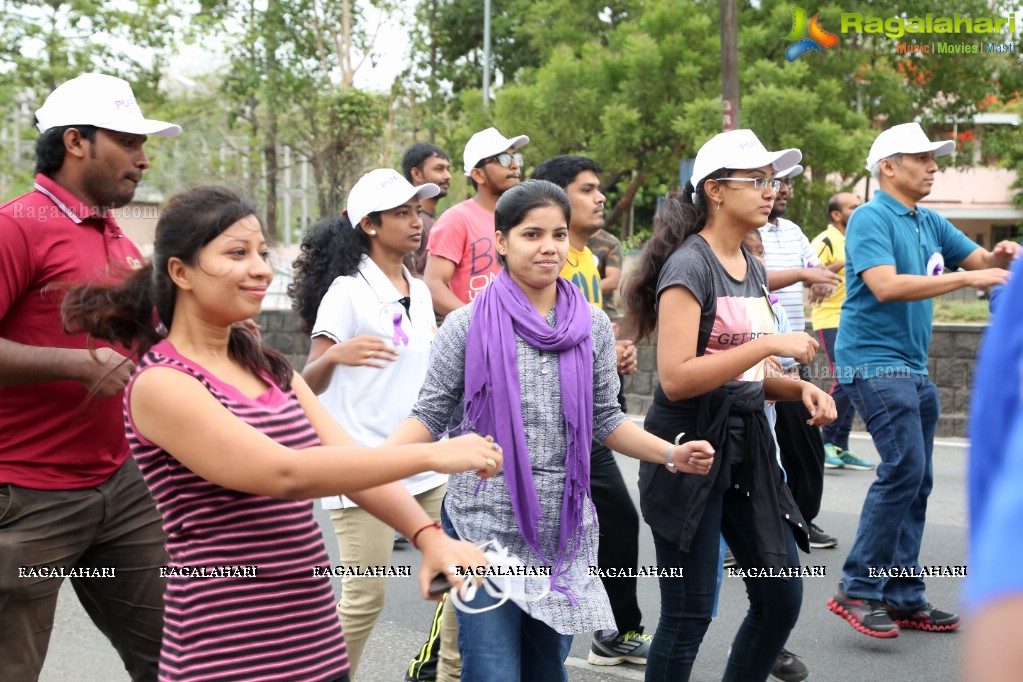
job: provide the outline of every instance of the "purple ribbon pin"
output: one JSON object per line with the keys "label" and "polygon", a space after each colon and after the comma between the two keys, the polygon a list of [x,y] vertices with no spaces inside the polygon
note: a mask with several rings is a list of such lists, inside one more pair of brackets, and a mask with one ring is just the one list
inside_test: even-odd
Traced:
{"label": "purple ribbon pin", "polygon": [[394,331],[392,339],[393,344],[397,346],[400,342],[407,346],[409,343],[409,338],[402,328],[403,315],[400,313],[395,313],[393,316],[393,329]]}

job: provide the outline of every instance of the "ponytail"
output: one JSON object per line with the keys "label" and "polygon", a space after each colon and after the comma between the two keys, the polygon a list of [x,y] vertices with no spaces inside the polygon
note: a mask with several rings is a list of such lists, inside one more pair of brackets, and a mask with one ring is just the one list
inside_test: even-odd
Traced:
{"label": "ponytail", "polygon": [[707,221],[707,200],[704,190],[705,180],[725,177],[728,171],[723,169],[712,173],[700,182],[698,188],[694,188],[692,182],[687,182],[682,192],[673,191],[668,194],[662,207],[654,217],[653,237],[647,242],[635,272],[631,275],[623,291],[623,299],[626,309],[626,326],[633,333],[636,340],[641,340],[653,332],[657,324],[657,282],[662,268],[669,257],[692,235],[703,229]]}
{"label": "ponytail", "polygon": [[133,350],[133,356],[140,357],[163,338],[154,315],[157,303],[154,299],[154,269],[152,263],[148,263],[117,285],[92,284],[71,288],[63,300],[61,308],[65,332],[70,334],[84,332],[90,336],[111,343],[116,343]]}
{"label": "ponytail", "polygon": [[[362,257],[370,252],[369,236],[360,228],[354,229],[347,215],[322,219],[309,228],[301,243],[300,254],[293,263],[294,278],[287,291],[292,300],[292,306],[298,313],[302,330],[307,334],[312,332],[321,300],[337,277],[351,276],[357,273]],[[372,212],[369,216],[372,223],[379,224],[380,214]]]}

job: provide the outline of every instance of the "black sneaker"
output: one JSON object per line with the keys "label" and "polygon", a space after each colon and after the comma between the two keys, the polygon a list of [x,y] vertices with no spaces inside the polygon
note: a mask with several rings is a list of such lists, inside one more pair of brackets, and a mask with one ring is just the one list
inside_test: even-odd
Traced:
{"label": "black sneaker", "polygon": [[587,659],[590,664],[604,666],[617,665],[623,663],[630,663],[642,665],[646,664],[652,636],[643,634],[641,630],[628,632],[622,635],[613,630],[596,632],[592,637],[590,650]]}
{"label": "black sneaker", "polygon": [[899,626],[889,615],[885,605],[882,601],[856,598],[849,597],[844,591],[843,584],[839,582],[837,594],[828,600],[827,604],[830,611],[846,619],[852,627],[861,633],[880,638],[890,638],[899,636]]}
{"label": "black sneaker", "polygon": [[960,624],[960,618],[957,614],[944,612],[937,609],[929,601],[924,608],[916,609],[906,609],[900,610],[886,604],[886,609],[889,616],[900,628],[914,629],[932,632],[946,632],[956,630]]}
{"label": "black sneaker", "polygon": [[809,544],[811,548],[833,548],[837,546],[838,542],[837,538],[831,536],[826,533],[819,527],[811,522],[809,534]]}
{"label": "black sneaker", "polygon": [[772,668],[769,680],[780,682],[802,682],[810,677],[810,673],[807,667],[801,660],[799,656],[783,648],[775,664]]}

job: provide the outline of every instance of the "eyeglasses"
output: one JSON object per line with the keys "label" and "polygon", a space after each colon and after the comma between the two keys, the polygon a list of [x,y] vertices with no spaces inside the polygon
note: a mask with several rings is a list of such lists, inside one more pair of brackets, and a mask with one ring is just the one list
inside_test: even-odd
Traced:
{"label": "eyeglasses", "polygon": [[506,168],[510,167],[513,159],[518,166],[523,165],[524,158],[521,153],[516,152],[512,154],[506,153],[502,153],[492,157],[483,160],[480,165],[485,165],[490,163],[496,161],[502,166]]}
{"label": "eyeglasses", "polygon": [[743,177],[726,177],[717,179],[718,182],[727,181],[751,182],[754,190],[763,190],[769,187],[775,192],[779,192],[783,184],[790,186],[789,181],[785,181],[776,179],[768,179],[760,177],[751,178]]}

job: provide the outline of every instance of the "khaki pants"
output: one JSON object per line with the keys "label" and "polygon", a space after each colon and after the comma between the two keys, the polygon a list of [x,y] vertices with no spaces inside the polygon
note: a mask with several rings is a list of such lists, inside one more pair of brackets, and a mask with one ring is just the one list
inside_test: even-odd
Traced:
{"label": "khaki pants", "polygon": [[[337,538],[342,566],[390,566],[394,540],[393,529],[358,506],[342,509],[331,510],[330,514]],[[344,632],[351,669],[350,674],[354,682],[359,661],[372,629],[384,607],[388,578],[343,576],[342,581],[342,596],[337,608]],[[441,507],[446,485],[418,494],[416,499],[433,521],[439,521]],[[441,637],[442,663],[445,652],[457,652],[457,628],[453,614],[446,615],[442,624]]]}

